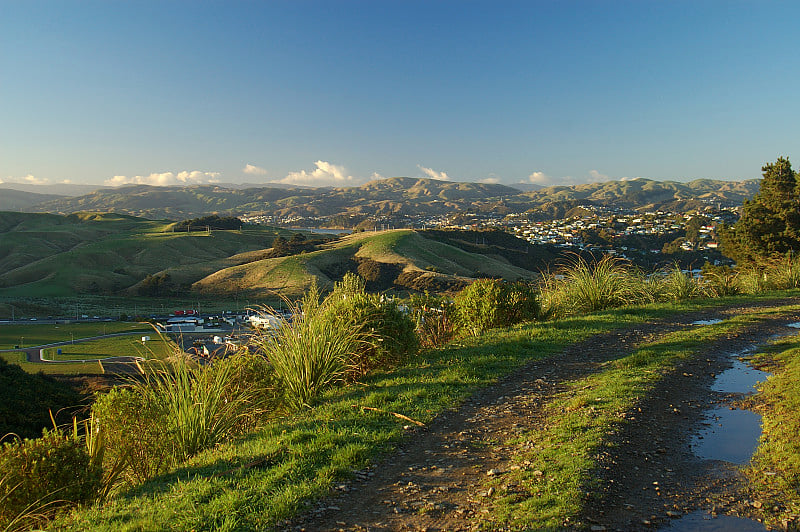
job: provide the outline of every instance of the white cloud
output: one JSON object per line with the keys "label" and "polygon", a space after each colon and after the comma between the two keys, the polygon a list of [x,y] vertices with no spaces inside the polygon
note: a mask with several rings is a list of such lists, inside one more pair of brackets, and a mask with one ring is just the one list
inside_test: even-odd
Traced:
{"label": "white cloud", "polygon": [[430,168],[424,167],[420,165],[417,165],[420,170],[429,177],[433,179],[442,180],[449,180],[450,178],[446,172],[438,172]]}
{"label": "white cloud", "polygon": [[370,178],[370,180],[377,180],[386,179],[386,177],[377,172],[373,172],[373,173]]}
{"label": "white cloud", "polygon": [[[536,171],[530,174],[527,181],[522,181],[522,183],[533,183],[538,185],[547,186],[559,185],[562,186],[570,186],[580,184],[604,182],[614,180],[607,175],[593,169],[588,171],[588,176],[577,178],[572,176],[554,177],[545,174],[544,172]],[[623,181],[628,178],[622,178]]]}
{"label": "white cloud", "polygon": [[216,172],[188,171],[183,171],[176,173],[171,172],[157,173],[153,173],[148,176],[138,176],[128,177],[119,175],[105,181],[104,184],[108,186],[118,186],[134,184],[140,184],[158,186],[192,185],[218,183],[220,174]]}
{"label": "white cloud", "polygon": [[316,169],[310,172],[303,170],[289,173],[285,178],[274,182],[297,185],[316,186],[342,186],[355,184],[355,177],[346,174],[346,169],[342,166],[337,165],[324,161],[319,160],[315,162]]}
{"label": "white cloud", "polygon": [[45,185],[49,183],[49,179],[45,178],[36,178],[33,174],[29,174],[22,177],[15,177],[9,176],[4,180],[0,179],[0,183],[13,184],[42,185]]}
{"label": "white cloud", "polygon": [[609,181],[612,179],[607,175],[603,174],[596,170],[589,170],[590,178],[590,182],[602,182]]}
{"label": "white cloud", "polygon": [[253,165],[248,163],[242,170],[245,174],[261,176],[265,175],[268,173],[266,169]]}
{"label": "white cloud", "polygon": [[528,182],[539,185],[548,185],[552,184],[552,179],[543,172],[539,171],[533,171],[528,177]]}
{"label": "white cloud", "polygon": [[478,181],[481,183],[486,184],[496,184],[500,182],[500,179],[497,177],[487,177]]}

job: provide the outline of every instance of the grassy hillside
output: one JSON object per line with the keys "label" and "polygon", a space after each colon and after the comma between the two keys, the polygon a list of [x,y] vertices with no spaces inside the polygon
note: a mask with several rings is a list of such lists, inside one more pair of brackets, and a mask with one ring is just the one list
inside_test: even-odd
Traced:
{"label": "grassy hillside", "polygon": [[0,210],[10,210],[14,211],[28,208],[34,205],[50,201],[59,200],[62,196],[55,194],[48,194],[36,193],[10,189],[2,187],[0,195]]}
{"label": "grassy hillside", "polygon": [[425,238],[418,232],[411,230],[394,230],[375,233],[358,233],[329,244],[326,249],[289,257],[274,258],[251,262],[218,271],[194,284],[193,289],[203,293],[213,293],[238,292],[259,295],[275,291],[291,296],[298,295],[312,282],[314,276],[321,285],[330,285],[341,278],[346,271],[353,271],[359,261],[369,260],[388,266],[399,272],[418,272],[422,275],[446,278],[471,278],[479,274],[515,280],[521,278],[533,278],[534,272],[514,266],[501,257],[471,253],[450,245]]}
{"label": "grassy hillside", "polygon": [[277,235],[289,236],[291,231],[260,227],[250,228],[237,231],[218,231],[190,233],[170,233],[171,222],[148,220],[125,215],[80,213],[67,216],[0,212],[0,295],[13,297],[64,296],[80,293],[118,293],[133,288],[146,277],[164,271],[174,276],[173,281],[177,286],[194,282],[219,269],[262,258],[259,252],[268,247]]}

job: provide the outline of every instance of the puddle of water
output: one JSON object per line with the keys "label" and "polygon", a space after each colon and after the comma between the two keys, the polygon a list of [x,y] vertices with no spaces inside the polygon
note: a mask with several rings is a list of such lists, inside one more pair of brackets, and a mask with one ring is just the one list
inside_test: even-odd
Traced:
{"label": "puddle of water", "polygon": [[720,373],[716,378],[711,388],[712,390],[725,393],[734,393],[743,394],[754,393],[757,385],[765,380],[771,374],[753,368],[746,363],[740,360],[736,360],[731,368]]}
{"label": "puddle of water", "polygon": [[712,319],[708,320],[700,320],[692,322],[693,325],[711,325],[720,323],[724,320],[720,319]]}
{"label": "puddle of water", "polygon": [[690,447],[697,456],[703,459],[727,461],[736,464],[745,464],[749,462],[753,453],[756,449],[761,432],[761,418],[760,414],[745,410],[732,410],[727,406],[720,406],[708,411],[705,424],[698,434],[691,438]]}
{"label": "puddle of water", "polygon": [[674,521],[667,527],[660,529],[664,531],[679,532],[691,532],[695,531],[706,532],[759,532],[767,530],[765,526],[757,521],[749,519],[730,516],[713,516],[703,511],[697,511],[683,517]]}
{"label": "puddle of water", "polygon": [[791,323],[787,325],[788,327],[800,329],[800,322],[794,322],[796,323]]}

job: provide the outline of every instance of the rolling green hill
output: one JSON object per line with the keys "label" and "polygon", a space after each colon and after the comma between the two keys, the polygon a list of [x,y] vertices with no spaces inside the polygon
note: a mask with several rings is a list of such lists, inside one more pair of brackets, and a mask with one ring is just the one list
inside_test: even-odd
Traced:
{"label": "rolling green hill", "polygon": [[66,216],[62,215],[0,212],[0,297],[52,297],[82,294],[133,295],[209,294],[271,296],[277,292],[289,296],[299,295],[316,278],[321,285],[330,286],[348,271],[363,273],[376,291],[390,288],[443,290],[462,286],[477,276],[501,277],[512,280],[534,277],[533,272],[513,264],[495,248],[466,250],[443,241],[429,239],[414,230],[398,230],[356,234],[311,248],[316,250],[276,258],[270,246],[277,235],[289,237],[293,231],[257,226],[246,226],[241,230],[217,230],[187,233],[170,231],[175,223],[165,220],[150,220],[117,214],[78,213]]}
{"label": "rolling green hill", "polygon": [[169,233],[172,222],[149,220],[124,215],[80,213],[67,216],[0,212],[0,296],[58,296],[90,293],[107,294],[134,290],[145,277],[165,272],[170,273],[176,286],[187,285],[219,269],[263,258],[265,251],[277,235],[289,236],[292,232],[265,227],[248,228],[238,231],[219,231],[187,233]]}
{"label": "rolling green hill", "polygon": [[218,271],[193,285],[193,289],[202,293],[222,293],[229,292],[246,293],[257,296],[279,291],[286,295],[298,295],[312,283],[314,278],[324,287],[340,279],[349,264],[352,271],[357,271],[358,264],[370,263],[398,274],[393,284],[395,288],[410,288],[410,281],[421,287],[427,283],[437,287],[460,286],[478,275],[501,277],[511,280],[534,278],[535,274],[531,271],[515,266],[499,255],[486,255],[468,252],[451,245],[426,238],[414,230],[394,230],[374,233],[358,233],[329,244],[326,249],[304,254],[252,262]]}

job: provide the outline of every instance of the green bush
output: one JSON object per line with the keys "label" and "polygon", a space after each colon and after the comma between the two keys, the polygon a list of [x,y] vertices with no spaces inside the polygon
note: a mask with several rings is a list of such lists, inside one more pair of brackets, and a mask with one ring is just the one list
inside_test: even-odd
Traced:
{"label": "green bush", "polygon": [[57,430],[45,430],[41,438],[20,440],[4,443],[0,452],[0,478],[4,480],[0,485],[0,527],[18,526],[21,517],[34,520],[46,518],[60,507],[90,503],[96,498],[101,488],[103,473],[101,465],[92,461],[82,441],[66,435]]}
{"label": "green bush", "polygon": [[174,443],[166,417],[166,411],[151,393],[142,393],[138,388],[122,387],[115,387],[108,392],[98,396],[92,408],[92,413],[97,422],[104,429],[106,450],[103,463],[107,469],[122,461],[127,461],[128,467],[122,472],[122,480],[129,486],[137,485],[169,469],[174,463]]}
{"label": "green bush", "polygon": [[69,421],[69,416],[64,414],[71,408],[78,407],[84,398],[67,384],[58,381],[52,377],[41,374],[27,374],[18,364],[10,364],[0,358],[0,395],[3,399],[0,403],[0,436],[13,433],[22,438],[35,438],[41,435],[43,429],[52,426],[49,412],[54,412],[59,423]]}
{"label": "green bush", "polygon": [[348,272],[341,283],[337,283],[333,291],[326,299],[322,316],[334,328],[339,321],[356,324],[360,332],[366,340],[348,361],[347,378],[355,379],[377,368],[390,366],[398,364],[417,351],[419,343],[414,322],[408,314],[402,312],[395,302],[377,294],[366,293],[364,279]]}
{"label": "green bush", "polygon": [[541,313],[536,291],[531,287],[523,283],[507,283],[494,279],[479,279],[471,284],[456,295],[454,302],[456,320],[459,329],[475,335],[488,329],[507,326],[517,323],[537,319]]}
{"label": "green bush", "polygon": [[413,321],[394,303],[377,294],[365,293],[365,281],[349,271],[322,302],[315,284],[293,311],[293,321],[281,321],[277,329],[267,329],[253,340],[254,346],[265,355],[273,369],[270,385],[285,406],[292,408],[305,408],[311,406],[320,393],[332,385],[354,380],[375,369],[398,363],[416,351],[418,342]]}

